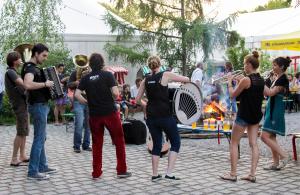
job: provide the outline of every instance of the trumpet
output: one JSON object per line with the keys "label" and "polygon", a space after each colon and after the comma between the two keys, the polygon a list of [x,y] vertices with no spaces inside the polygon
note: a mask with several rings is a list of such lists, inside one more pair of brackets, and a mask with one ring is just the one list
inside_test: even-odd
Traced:
{"label": "trumpet", "polygon": [[271,75],[272,77],[273,71],[274,70],[269,70],[264,72],[260,75],[265,79],[265,80],[269,78]]}
{"label": "trumpet", "polygon": [[213,79],[212,82],[214,84],[220,83],[223,84],[228,83],[230,75],[231,76],[236,77],[244,75],[244,71],[240,70],[235,70],[237,71],[234,71],[230,73],[228,73],[220,77]]}

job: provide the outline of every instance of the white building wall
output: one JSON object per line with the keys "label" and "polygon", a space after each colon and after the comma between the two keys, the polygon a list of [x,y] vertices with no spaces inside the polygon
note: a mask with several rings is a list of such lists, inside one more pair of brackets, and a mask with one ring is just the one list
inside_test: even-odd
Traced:
{"label": "white building wall", "polygon": [[[110,43],[112,44],[116,43],[116,36],[114,35],[94,35],[74,34],[65,34],[64,37],[65,43],[67,47],[70,51],[71,52],[71,56],[74,56],[78,54],[83,54],[88,56],[94,52],[96,52],[102,54],[105,60],[105,64],[108,65],[119,65],[127,68],[128,72],[128,74],[125,78],[125,83],[132,85],[134,84],[136,78],[136,74],[138,71],[141,65],[132,66],[132,65],[128,63],[121,60],[109,60],[109,57],[107,53],[104,48],[106,43]],[[120,43],[126,46],[131,46],[138,42],[134,40],[129,42],[122,42]]]}

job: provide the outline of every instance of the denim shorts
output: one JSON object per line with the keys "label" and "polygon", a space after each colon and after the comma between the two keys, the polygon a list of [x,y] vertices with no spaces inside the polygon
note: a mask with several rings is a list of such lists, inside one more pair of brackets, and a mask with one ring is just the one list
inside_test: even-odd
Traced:
{"label": "denim shorts", "polygon": [[243,119],[238,116],[237,116],[235,120],[235,123],[239,125],[244,127],[250,125],[250,124]]}

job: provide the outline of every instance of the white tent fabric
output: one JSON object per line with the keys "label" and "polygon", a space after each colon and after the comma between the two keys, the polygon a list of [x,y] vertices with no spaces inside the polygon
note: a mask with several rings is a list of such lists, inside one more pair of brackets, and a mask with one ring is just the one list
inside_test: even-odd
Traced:
{"label": "white tent fabric", "polygon": [[235,30],[244,37],[249,37],[254,36],[252,37],[267,35],[274,35],[285,34],[296,31],[300,30],[299,22],[300,20],[300,7],[296,8],[289,8],[272,10],[266,11],[247,13],[239,15],[236,21],[232,27],[233,30]]}

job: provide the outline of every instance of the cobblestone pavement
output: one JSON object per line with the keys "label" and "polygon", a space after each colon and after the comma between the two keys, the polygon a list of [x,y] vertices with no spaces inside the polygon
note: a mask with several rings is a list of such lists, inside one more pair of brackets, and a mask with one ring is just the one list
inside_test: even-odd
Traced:
{"label": "cobblestone pavement", "polygon": [[[115,169],[116,163],[114,146],[111,143],[111,139],[106,134],[105,139],[103,159],[103,175],[101,179],[95,181],[91,179],[91,162],[92,158],[90,152],[84,152],[77,154],[72,151],[72,134],[65,131],[64,126],[58,126],[48,125],[46,146],[48,157],[50,167],[54,167],[59,169],[58,173],[54,174],[49,181],[34,181],[26,179],[27,167],[23,167],[13,168],[9,166],[10,162],[13,140],[15,133],[15,126],[0,126],[0,135],[1,139],[0,150],[0,194],[104,194],[233,194],[300,194],[300,163],[290,162],[284,170],[275,172],[264,171],[262,168],[267,162],[269,154],[264,146],[261,146],[262,154],[257,173],[257,183],[250,183],[240,180],[236,183],[222,181],[217,177],[229,170],[229,165],[228,142],[224,139],[221,140],[221,145],[218,145],[216,139],[205,140],[201,139],[194,140],[188,139],[183,139],[180,155],[176,165],[175,174],[183,180],[170,182],[165,180],[162,180],[155,183],[150,182],[151,172],[151,156],[147,153],[146,145],[126,145],[128,166],[133,175],[132,177],[125,179],[117,179]],[[249,169],[249,153],[247,139],[243,139],[241,145],[242,151],[238,169],[239,176],[247,174]],[[288,128],[300,128],[300,114],[296,114],[287,114],[287,124]],[[280,137],[280,143],[291,152],[291,138]],[[160,173],[164,174],[167,163],[167,158],[161,158]],[[27,142],[28,154],[32,141],[32,131]]]}

